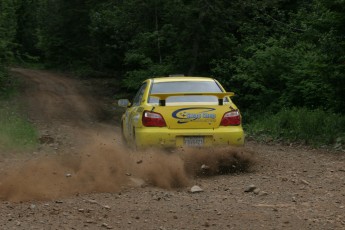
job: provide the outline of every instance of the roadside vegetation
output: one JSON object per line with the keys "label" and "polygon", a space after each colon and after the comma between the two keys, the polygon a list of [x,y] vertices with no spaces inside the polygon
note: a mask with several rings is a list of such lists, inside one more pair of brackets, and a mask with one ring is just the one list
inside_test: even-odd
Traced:
{"label": "roadside vegetation", "polygon": [[37,146],[38,140],[38,134],[36,128],[22,115],[21,111],[20,104],[16,102],[15,96],[17,93],[17,87],[18,85],[14,78],[10,76],[6,68],[0,66],[0,133],[0,154],[10,152],[10,153],[21,152],[30,150],[34,150]]}
{"label": "roadside vegetation", "polygon": [[342,150],[345,143],[345,117],[340,114],[330,113],[321,109],[311,110],[304,108],[291,108],[289,109],[285,108],[274,114],[263,114],[253,120],[245,125],[248,136],[257,140],[266,142],[270,142],[274,141],[286,144],[297,143],[305,145],[311,145],[317,147],[331,146],[336,150]]}
{"label": "roadside vegetation", "polygon": [[4,153],[8,152],[12,153],[33,150],[37,147],[38,141],[38,134],[36,129],[20,112],[20,110],[14,100],[7,98],[5,101],[3,97],[0,101],[0,153]]}
{"label": "roadside vegetation", "polygon": [[[199,76],[212,76],[217,79],[230,91],[235,92],[237,96],[234,100],[244,114],[246,129],[254,137],[269,136],[275,140],[284,139],[319,145],[339,145],[343,143],[344,130],[336,125],[343,124],[345,111],[345,28],[345,2],[341,0],[300,0],[278,1],[266,0],[256,1],[250,0],[218,1],[196,0],[187,1],[137,0],[122,1],[104,0],[73,1],[63,0],[54,1],[44,0],[27,1],[23,0],[1,0],[0,5],[0,65],[7,67],[13,65],[27,66],[32,64],[75,73],[82,77],[101,78],[107,77],[122,83],[122,87],[113,91],[131,97],[143,79],[153,76],[180,74]],[[7,94],[9,77],[2,74],[4,68],[0,68],[0,94]]]}

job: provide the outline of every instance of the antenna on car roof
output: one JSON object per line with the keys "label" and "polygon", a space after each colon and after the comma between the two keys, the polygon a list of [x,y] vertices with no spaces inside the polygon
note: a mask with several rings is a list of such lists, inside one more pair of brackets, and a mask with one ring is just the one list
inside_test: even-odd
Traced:
{"label": "antenna on car roof", "polygon": [[182,77],[186,75],[183,74],[173,74],[169,75],[169,77]]}

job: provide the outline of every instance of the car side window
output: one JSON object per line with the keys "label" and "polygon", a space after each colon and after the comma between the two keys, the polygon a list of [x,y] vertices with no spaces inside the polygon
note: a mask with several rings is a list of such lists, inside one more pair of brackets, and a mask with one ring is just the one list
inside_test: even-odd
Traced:
{"label": "car side window", "polygon": [[136,106],[140,105],[140,104],[142,100],[143,94],[144,96],[144,92],[146,88],[146,85],[148,84],[144,83],[140,88],[135,96],[133,100],[133,106]]}

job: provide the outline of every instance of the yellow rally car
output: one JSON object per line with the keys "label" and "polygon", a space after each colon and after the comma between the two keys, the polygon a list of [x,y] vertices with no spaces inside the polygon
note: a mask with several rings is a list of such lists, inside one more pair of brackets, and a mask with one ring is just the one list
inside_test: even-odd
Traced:
{"label": "yellow rally car", "polygon": [[119,106],[127,107],[126,112],[123,114],[121,123],[123,139],[130,145],[138,148],[149,147],[179,147],[183,146],[192,147],[215,146],[222,146],[226,145],[241,146],[244,144],[244,134],[241,122],[241,115],[235,104],[229,98],[235,94],[231,92],[226,92],[219,82],[212,78],[200,77],[173,77],[163,77],[148,79],[144,81],[131,103],[128,99],[120,99],[118,102]]}

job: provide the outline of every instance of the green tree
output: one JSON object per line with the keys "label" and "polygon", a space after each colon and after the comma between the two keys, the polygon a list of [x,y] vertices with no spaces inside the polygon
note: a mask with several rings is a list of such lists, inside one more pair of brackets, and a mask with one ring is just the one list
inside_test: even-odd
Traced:
{"label": "green tree", "polygon": [[90,48],[89,30],[88,27],[90,23],[89,16],[89,8],[88,1],[81,0],[77,1],[59,0],[55,1],[41,0],[38,11],[39,22],[38,29],[38,39],[39,37],[38,47],[42,50],[45,61],[53,66],[68,69],[78,68],[80,66],[87,65],[88,61],[88,57],[92,54],[88,52]]}
{"label": "green tree", "polygon": [[341,0],[259,0],[232,1],[218,0],[176,0],[172,1],[154,0],[143,1],[139,0],[77,0],[73,1],[67,0],[3,0],[0,4],[0,63],[7,63],[15,58],[39,56],[49,67],[114,76],[123,81],[125,88],[135,89],[143,79],[153,76],[180,73],[191,75],[212,75],[221,81],[226,87],[240,95],[238,103],[245,109],[253,110],[268,109],[276,111],[285,106],[295,106],[313,108],[322,108],[344,113],[345,57],[344,27],[345,21],[345,2]]}
{"label": "green tree", "polygon": [[30,61],[33,56],[40,56],[41,54],[40,50],[37,47],[38,40],[37,33],[38,14],[39,0],[29,0],[25,1],[18,1],[18,8],[16,12],[17,18],[16,42],[19,46],[15,49],[16,57],[18,58]]}
{"label": "green tree", "polygon": [[259,32],[254,36],[254,26],[249,24],[247,20],[243,20],[241,26],[241,38],[245,37],[240,42],[242,47],[235,60],[223,59],[213,61],[213,74],[231,85],[241,96],[240,103],[246,108],[254,110],[271,110],[276,111],[285,106],[294,106],[329,109],[340,112],[344,112],[344,63],[344,43],[342,38],[345,30],[340,26],[344,19],[343,15],[339,13],[344,4],[339,1],[337,7],[325,0],[315,0],[313,1],[304,1],[283,7],[275,8],[268,5],[258,9],[251,17],[259,22]]}
{"label": "green tree", "polygon": [[0,63],[4,64],[10,60],[12,60],[14,56],[12,51],[16,45],[14,42],[17,28],[17,20],[16,13],[17,5],[17,1],[9,0],[2,0],[0,3]]}
{"label": "green tree", "polygon": [[10,82],[8,74],[7,75],[6,65],[12,61],[13,61],[14,57],[13,49],[16,47],[15,38],[17,26],[16,15],[17,1],[9,0],[2,0],[0,3],[0,96],[7,92],[9,87],[9,82]]}

